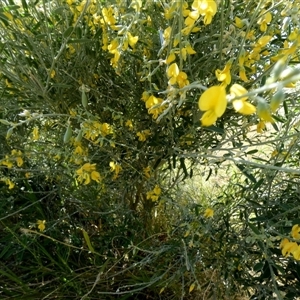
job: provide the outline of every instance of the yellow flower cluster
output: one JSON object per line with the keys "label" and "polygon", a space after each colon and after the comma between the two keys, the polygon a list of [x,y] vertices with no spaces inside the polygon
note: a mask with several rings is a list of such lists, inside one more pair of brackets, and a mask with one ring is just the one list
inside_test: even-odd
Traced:
{"label": "yellow flower cluster", "polygon": [[145,139],[149,138],[147,137],[151,135],[151,131],[147,129],[148,130],[145,130],[137,132],[138,140],[143,142],[147,140]]}
{"label": "yellow flower cluster", "polygon": [[91,181],[92,180],[97,182],[100,183],[101,179],[100,173],[96,171],[96,164],[85,163],[83,166],[76,171],[77,177],[77,179],[79,183],[83,183],[85,185],[89,184]]}
{"label": "yellow flower cluster", "polygon": [[[291,241],[289,239],[285,238],[281,241],[280,246],[282,253],[282,255],[286,257],[292,254],[295,260],[300,260],[300,245],[297,244],[297,242]],[[293,226],[291,231],[291,235],[293,239],[300,240],[300,226],[297,224]]]}
{"label": "yellow flower cluster", "polygon": [[182,29],[184,34],[189,34],[190,32],[194,32],[199,30],[199,28],[194,28],[194,26],[198,19],[199,19],[200,15],[203,16],[203,21],[205,25],[211,24],[213,16],[216,14],[217,10],[217,5],[215,1],[211,0],[195,0],[192,5],[192,9],[191,11],[187,9],[187,4],[183,13],[186,17],[185,22],[186,28]]}
{"label": "yellow flower cluster", "polygon": [[83,132],[84,132],[83,136],[87,139],[93,141],[95,141],[99,135],[103,136],[104,137],[113,133],[113,129],[111,125],[107,123],[101,123],[97,121],[88,121],[84,123],[83,124]]}
{"label": "yellow flower cluster", "polygon": [[149,95],[149,93],[148,92],[144,92],[141,99],[145,102],[145,105],[148,110],[148,113],[152,115],[153,117],[153,119],[157,119],[158,115],[164,110],[164,106],[161,105],[163,101],[163,99],[162,98],[158,98],[153,95]]}
{"label": "yellow flower cluster", "polygon": [[157,184],[152,191],[147,192],[146,198],[147,196],[147,199],[151,199],[152,201],[156,201],[158,200],[160,195],[161,195],[161,189]]}
{"label": "yellow flower cluster", "polygon": [[8,189],[13,189],[15,185],[14,181],[13,183],[9,178],[4,178],[0,179],[0,181],[6,182],[5,183],[7,186],[8,184]]}
{"label": "yellow flower cluster", "polygon": [[15,149],[11,151],[11,155],[10,156],[6,155],[4,159],[0,162],[0,165],[4,165],[5,166],[9,169],[13,167],[14,161],[15,161],[18,167],[21,167],[23,164],[24,163],[22,157],[22,152],[19,150],[15,150]]}

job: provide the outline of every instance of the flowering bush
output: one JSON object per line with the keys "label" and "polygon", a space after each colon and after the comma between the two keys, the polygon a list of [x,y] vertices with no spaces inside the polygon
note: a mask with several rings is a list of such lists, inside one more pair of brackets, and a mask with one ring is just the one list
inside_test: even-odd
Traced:
{"label": "flowering bush", "polygon": [[[196,246],[205,253],[210,247],[214,249],[223,269],[218,274],[232,287],[232,293],[237,293],[236,282],[249,288],[249,294],[265,295],[263,289],[255,290],[256,282],[249,280],[248,266],[241,271],[236,263],[226,268],[226,255],[238,245],[228,232],[242,228],[249,236],[249,242],[262,243],[266,238],[283,239],[285,223],[277,224],[270,235],[258,233],[256,238],[251,237],[254,222],[264,227],[257,218],[252,222],[228,213],[252,202],[244,213],[258,215],[257,210],[267,196],[269,206],[276,193],[264,195],[265,187],[278,189],[282,194],[289,182],[296,182],[297,164],[294,160],[298,152],[297,112],[298,108],[296,83],[299,78],[299,71],[295,66],[299,59],[299,3],[295,1],[220,1],[206,0],[184,1],[129,1],[64,0],[50,1],[4,0],[0,7],[1,130],[0,187],[8,199],[14,199],[23,193],[28,201],[55,201],[55,211],[60,215],[69,207],[67,215],[78,214],[87,219],[91,213],[112,215],[108,220],[111,235],[109,239],[125,235],[116,252],[125,257],[125,248],[143,252],[131,241],[167,232],[172,243],[173,258],[184,248],[186,269],[191,274],[181,292],[185,294],[201,287],[205,283],[198,281],[199,273],[209,271],[213,264],[207,257],[197,259]],[[242,190],[236,197],[236,203],[225,208],[226,218],[211,208],[218,202],[201,204],[202,220],[194,220],[194,225],[177,222],[181,217],[198,218],[198,206],[193,199],[187,206],[193,213],[183,213],[183,207],[172,210],[176,202],[177,186],[199,171],[208,177],[226,162],[232,162],[241,172],[243,180],[233,182]],[[62,243],[80,249],[79,239],[75,239],[76,225],[69,220],[72,229],[65,229],[64,217],[58,222],[53,210],[50,214],[49,203],[38,208],[30,216],[33,227],[47,234],[47,226],[57,227],[57,241],[67,232],[71,241]],[[212,235],[208,240],[204,235],[214,234],[221,242],[223,237],[218,231],[225,222],[230,242],[224,248],[225,257],[221,255]],[[162,273],[150,270],[156,279],[138,290],[151,286],[159,287],[162,294],[172,280],[171,271],[164,282]],[[259,255],[243,261],[257,266],[270,244],[259,245]],[[93,253],[97,252],[92,245],[87,228],[81,231],[88,250]],[[255,156],[258,146],[271,147],[271,157]],[[274,186],[280,171],[287,185]],[[85,226],[92,228],[104,226],[101,219]],[[190,254],[196,267],[203,260],[203,265],[196,270],[188,263]],[[296,253],[285,249],[292,242],[285,240],[281,245],[285,253]],[[129,281],[122,293],[131,293],[134,286]],[[196,229],[199,233],[193,242],[186,243]],[[186,234],[180,229],[173,231],[172,222],[179,228],[189,227]],[[275,200],[273,216],[280,210],[280,205]],[[178,280],[183,272],[181,264],[175,273]],[[113,288],[105,287],[108,293],[119,294]],[[139,233],[135,233],[136,217],[139,221]],[[231,195],[222,195],[223,206]],[[272,287],[277,280],[271,271]],[[101,255],[107,256],[110,251],[108,246]],[[232,277],[228,276],[228,270],[238,272]],[[225,300],[224,287],[218,295]],[[32,226],[23,221],[19,220],[23,227]],[[240,253],[236,253],[236,260],[242,260]],[[92,231],[102,242],[101,234],[97,233]],[[277,288],[277,298],[282,294]],[[292,213],[289,218],[298,219]],[[179,246],[177,241],[182,239],[183,243]],[[271,265],[271,258],[265,263]]]}

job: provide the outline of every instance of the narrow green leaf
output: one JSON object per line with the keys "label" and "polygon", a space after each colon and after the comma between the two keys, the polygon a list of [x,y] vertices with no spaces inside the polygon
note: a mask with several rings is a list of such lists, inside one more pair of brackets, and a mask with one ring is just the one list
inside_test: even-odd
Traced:
{"label": "narrow green leaf", "polygon": [[28,7],[26,1],[27,0],[22,0],[21,3],[22,1],[22,5],[25,12],[29,11],[28,10]]}
{"label": "narrow green leaf", "polygon": [[254,183],[256,183],[257,182],[254,176],[250,173],[248,171],[244,165],[240,164],[236,164],[236,165],[248,179]]}
{"label": "narrow green leaf", "polygon": [[258,272],[259,271],[263,268],[264,264],[264,262],[261,262],[257,263],[255,266],[254,264],[253,270],[254,272]]}
{"label": "narrow green leaf", "polygon": [[70,26],[71,27],[67,28],[63,34],[64,39],[65,38],[68,38],[73,31],[74,29],[74,27]]}
{"label": "narrow green leaf", "polygon": [[90,239],[88,233],[83,229],[82,228],[82,232],[86,243],[90,252],[95,253],[95,251],[90,241]]}
{"label": "narrow green leaf", "polygon": [[258,229],[257,230],[256,226],[250,223],[248,223],[248,224],[250,228],[255,234],[259,235],[260,233]]}

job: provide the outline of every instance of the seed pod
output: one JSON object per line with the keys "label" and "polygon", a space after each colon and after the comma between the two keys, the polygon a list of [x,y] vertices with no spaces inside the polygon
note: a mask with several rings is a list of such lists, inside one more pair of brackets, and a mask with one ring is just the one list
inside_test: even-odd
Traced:
{"label": "seed pod", "polygon": [[70,140],[72,136],[72,131],[71,124],[69,124],[67,129],[64,135],[64,138],[63,139],[64,143],[68,143]]}
{"label": "seed pod", "polygon": [[280,90],[279,90],[275,93],[271,99],[270,104],[271,111],[274,112],[278,109],[280,105],[284,100],[285,96],[285,95],[281,88]]}
{"label": "seed pod", "polygon": [[8,121],[4,119],[0,119],[0,122],[5,125],[11,125],[11,122]]}
{"label": "seed pod", "polygon": [[13,132],[13,128],[14,129],[12,126],[11,128],[9,128],[6,135],[6,139],[9,139]]}
{"label": "seed pod", "polygon": [[275,81],[280,77],[281,73],[285,70],[286,66],[286,61],[285,59],[281,59],[279,60],[278,60],[274,66],[273,70],[273,74],[274,80]]}
{"label": "seed pod", "polygon": [[83,88],[82,91],[82,104],[84,108],[86,108],[88,104],[88,102],[86,94]]}
{"label": "seed pod", "polygon": [[77,143],[81,142],[82,138],[82,130],[81,128],[75,140],[76,144]]}
{"label": "seed pod", "polygon": [[297,75],[299,75],[299,69],[297,68],[288,68],[284,70],[280,73],[280,78],[281,80],[285,80],[290,79]]}

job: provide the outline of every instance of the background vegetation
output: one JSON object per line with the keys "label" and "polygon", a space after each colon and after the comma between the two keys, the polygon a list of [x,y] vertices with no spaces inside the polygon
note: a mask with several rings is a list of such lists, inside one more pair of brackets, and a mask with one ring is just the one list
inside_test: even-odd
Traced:
{"label": "background vegetation", "polygon": [[2,299],[294,299],[300,294],[300,278],[299,153],[299,100],[297,84],[299,77],[299,1],[238,0],[152,1],[3,0],[0,5],[0,256],[0,294]]}

